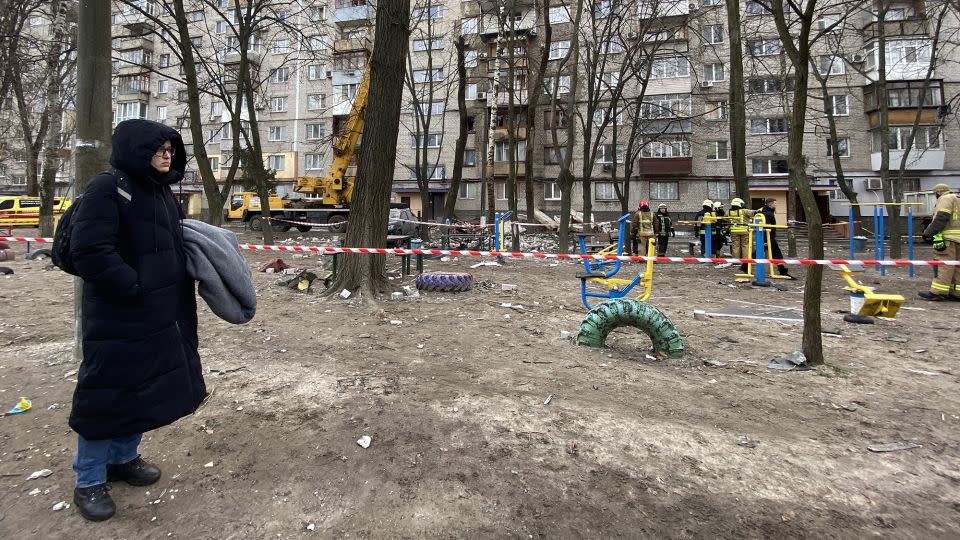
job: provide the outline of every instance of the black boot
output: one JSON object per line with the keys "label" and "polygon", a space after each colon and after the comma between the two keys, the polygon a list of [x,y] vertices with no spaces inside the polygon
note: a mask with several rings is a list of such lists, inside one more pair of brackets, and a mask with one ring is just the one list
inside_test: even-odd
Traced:
{"label": "black boot", "polygon": [[159,468],[147,463],[138,455],[136,458],[129,462],[117,465],[108,465],[107,470],[108,481],[124,481],[129,484],[135,486],[145,486],[150,485],[158,481],[161,476],[161,472]]}
{"label": "black boot", "polygon": [[792,280],[796,280],[796,277],[790,275],[787,270],[786,266],[782,265],[778,265],[778,274],[788,278],[788,279]]}
{"label": "black boot", "polygon": [[80,514],[85,518],[91,521],[103,521],[112,517],[116,511],[116,507],[114,502],[108,493],[109,487],[106,483],[84,488],[77,487],[74,491],[74,501]]}
{"label": "black boot", "polygon": [[741,264],[740,267],[740,272],[744,274],[746,274],[748,271],[748,265],[746,264]]}

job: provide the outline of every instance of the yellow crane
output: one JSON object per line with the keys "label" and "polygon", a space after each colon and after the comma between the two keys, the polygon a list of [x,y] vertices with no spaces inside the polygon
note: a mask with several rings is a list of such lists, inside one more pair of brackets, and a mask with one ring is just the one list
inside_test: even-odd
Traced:
{"label": "yellow crane", "polygon": [[334,157],[328,174],[324,177],[298,177],[294,190],[297,192],[311,194],[317,197],[312,203],[324,205],[347,205],[351,203],[355,177],[346,175],[346,171],[355,152],[359,138],[363,130],[365,110],[367,105],[370,66],[368,62],[355,96],[349,116],[341,132],[335,136],[333,144]]}

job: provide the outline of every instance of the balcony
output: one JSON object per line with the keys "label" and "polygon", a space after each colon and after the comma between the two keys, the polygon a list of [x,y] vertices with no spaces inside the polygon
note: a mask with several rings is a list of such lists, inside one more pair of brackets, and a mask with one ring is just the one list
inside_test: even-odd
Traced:
{"label": "balcony", "polygon": [[[509,176],[510,172],[510,161],[498,161],[493,163],[493,172],[494,176],[500,176],[502,177]],[[518,177],[522,177],[526,176],[526,167],[525,160],[518,160],[516,163],[516,173]]]}
{"label": "balcony", "polygon": [[659,1],[651,0],[644,0],[639,6],[637,11],[639,19],[662,19],[685,16],[689,14],[691,4],[695,7],[699,3],[688,0],[663,0]]}
{"label": "balcony", "polygon": [[519,35],[535,36],[536,16],[533,10],[524,13],[518,21],[511,23],[507,21],[502,29],[499,18],[495,15],[486,15],[481,18],[479,33],[483,38],[492,38],[502,33],[504,36],[508,36],[511,31]]}
{"label": "balcony", "polygon": [[[916,170],[920,171],[931,170],[944,170],[945,151],[941,149],[937,149],[917,150],[915,149],[910,151],[906,165],[906,170]],[[889,167],[891,170],[898,169],[904,153],[902,150],[891,150]],[[873,171],[880,171],[882,152],[875,152],[871,154],[871,166]]]}
{"label": "balcony", "polygon": [[[230,50],[223,55],[222,63],[225,65],[236,65],[240,63],[241,56],[238,50]],[[253,65],[259,65],[262,60],[262,53],[258,50],[254,50],[252,51],[248,51],[246,56],[249,63]]]}
{"label": "balcony", "polygon": [[340,86],[360,83],[362,79],[364,71],[364,68],[355,68],[357,69],[343,70],[335,70],[331,72],[331,84],[334,86]]}
{"label": "balcony", "polygon": [[121,63],[116,75],[123,76],[130,76],[150,73],[151,67],[147,64],[142,65],[126,63]]}
{"label": "balcony", "polygon": [[926,36],[929,34],[928,21],[925,17],[920,17],[909,19],[883,22],[875,21],[868,23],[864,30],[864,40],[876,39],[880,37],[882,27],[883,34],[888,38],[904,36]]}
{"label": "balcony", "polygon": [[673,176],[688,175],[692,172],[692,158],[688,157],[681,157],[679,158],[641,158],[638,160],[639,166],[639,173],[645,174]]}
{"label": "balcony", "polygon": [[141,37],[137,37],[125,37],[118,40],[115,49],[117,51],[124,51],[141,49],[147,51],[154,51],[154,43],[152,39]]}
{"label": "balcony", "polygon": [[[495,140],[509,140],[509,129],[505,128],[495,128],[493,136]],[[525,140],[527,137],[527,127],[515,127],[515,133],[514,140]]]}
{"label": "balcony", "polygon": [[[528,104],[528,91],[525,89],[513,90],[513,102],[514,106],[520,106]],[[497,106],[508,106],[510,101],[510,93],[508,89],[501,88],[500,92],[497,93],[496,102]],[[493,94],[488,94],[489,98]]]}
{"label": "balcony", "polygon": [[334,22],[339,25],[344,26],[356,26],[372,24],[375,16],[375,9],[373,5],[366,5],[337,7],[334,12]]}
{"label": "balcony", "polygon": [[334,40],[334,53],[346,53],[360,51],[372,51],[372,44],[368,38],[350,38],[346,39]]}

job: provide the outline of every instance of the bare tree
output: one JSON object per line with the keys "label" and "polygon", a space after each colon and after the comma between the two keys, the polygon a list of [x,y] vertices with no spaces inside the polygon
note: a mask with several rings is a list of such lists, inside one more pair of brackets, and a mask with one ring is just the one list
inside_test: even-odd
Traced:
{"label": "bare tree", "polygon": [[[364,139],[349,224],[345,240],[349,246],[385,247],[386,232],[403,94],[406,56],[408,52],[410,0],[398,0],[394,2],[380,2],[377,13],[374,49],[371,57],[369,95]],[[384,269],[385,255],[352,254],[344,256],[337,278],[328,291],[333,294],[344,288],[359,292],[369,300],[388,287]]]}
{"label": "bare tree", "polygon": [[737,195],[749,204],[750,198],[749,183],[746,170],[746,134],[745,83],[743,63],[743,40],[741,22],[740,4],[739,0],[726,0],[727,21],[729,41],[729,56],[728,60],[729,84],[728,104],[729,118],[730,155]]}
{"label": "bare tree", "polygon": [[456,49],[457,89],[456,93],[458,117],[458,135],[455,147],[454,163],[450,187],[446,194],[444,202],[444,216],[453,220],[456,216],[456,205],[458,198],[460,185],[462,180],[464,160],[469,126],[469,113],[466,102],[467,73],[466,68],[466,43],[463,34],[456,37],[454,44]]}

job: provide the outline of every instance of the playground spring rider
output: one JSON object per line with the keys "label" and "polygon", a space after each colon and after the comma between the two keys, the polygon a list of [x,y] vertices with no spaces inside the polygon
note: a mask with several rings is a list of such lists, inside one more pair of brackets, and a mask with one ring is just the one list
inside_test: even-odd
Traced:
{"label": "playground spring rider", "polygon": [[[583,259],[585,271],[577,274],[581,284],[581,297],[583,305],[589,310],[593,307],[590,302],[589,298],[613,299],[626,297],[638,284],[642,285],[642,289],[636,299],[646,302],[652,292],[653,266],[653,259],[655,255],[655,239],[649,238],[647,245],[647,259],[644,271],[631,280],[613,277],[620,271],[622,260],[599,261],[587,259]],[[627,239],[627,227],[631,214],[627,214],[619,218],[619,233],[615,253],[618,257],[623,254],[624,243]],[[578,240],[581,254],[587,254],[585,235],[580,233]],[[587,289],[588,282],[605,288],[604,292]],[[614,246],[613,245],[600,251],[599,254],[610,254]]]}

